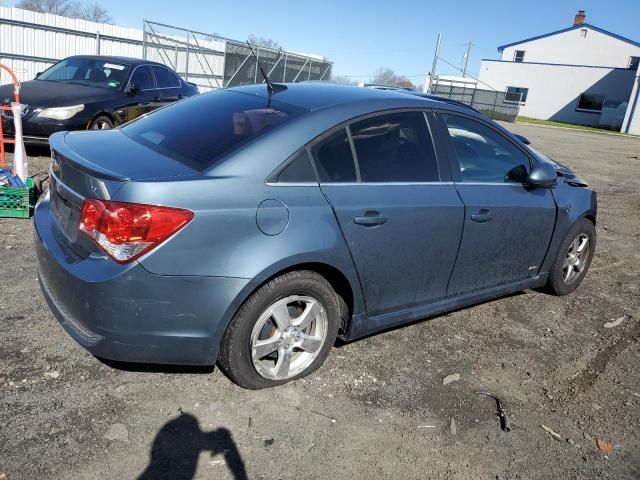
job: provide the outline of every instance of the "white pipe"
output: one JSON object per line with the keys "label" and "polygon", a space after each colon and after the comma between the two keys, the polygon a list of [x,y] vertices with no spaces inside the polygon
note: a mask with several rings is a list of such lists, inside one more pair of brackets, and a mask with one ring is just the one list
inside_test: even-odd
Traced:
{"label": "white pipe", "polygon": [[12,101],[11,106],[13,115],[15,135],[14,134],[15,142],[13,159],[14,163],[14,174],[18,176],[25,184],[28,177],[28,160],[25,149],[22,131],[22,113],[25,106]]}

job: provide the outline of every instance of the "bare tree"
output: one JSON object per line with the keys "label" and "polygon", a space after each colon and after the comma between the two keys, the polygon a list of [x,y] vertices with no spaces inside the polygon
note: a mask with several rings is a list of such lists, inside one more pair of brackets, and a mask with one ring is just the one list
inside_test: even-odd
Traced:
{"label": "bare tree", "polygon": [[80,12],[78,3],[74,0],[21,0],[16,4],[16,8],[20,8],[34,11],[42,13],[49,13],[64,16],[77,17]]}
{"label": "bare tree", "polygon": [[252,34],[248,36],[248,40],[252,45],[264,47],[268,48],[277,49],[281,48],[280,44],[274,40],[269,38],[259,37]]}
{"label": "bare tree", "polygon": [[415,87],[411,81],[407,77],[403,75],[397,75],[392,69],[388,68],[380,67],[374,74],[371,79],[371,83],[377,83],[381,84],[397,86],[403,88],[410,88],[414,89]]}
{"label": "bare tree", "polygon": [[102,8],[99,4],[95,2],[83,5],[77,0],[21,0],[15,5],[16,7],[41,13],[47,13],[74,18],[78,18],[100,23],[107,23],[113,20],[106,9]]}
{"label": "bare tree", "polygon": [[93,2],[88,4],[83,7],[81,17],[82,19],[98,23],[110,23],[112,20],[112,18],[107,10],[103,8],[97,3]]}

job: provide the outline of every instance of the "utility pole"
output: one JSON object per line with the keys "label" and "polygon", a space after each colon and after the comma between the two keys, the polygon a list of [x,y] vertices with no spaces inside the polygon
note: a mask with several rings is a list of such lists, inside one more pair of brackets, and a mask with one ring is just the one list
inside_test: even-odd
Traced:
{"label": "utility pole", "polygon": [[467,75],[468,63],[470,55],[471,48],[474,44],[470,41],[467,45],[467,48],[464,55],[463,76],[464,77],[468,76]]}
{"label": "utility pole", "polygon": [[442,35],[441,33],[438,33],[436,46],[434,54],[433,62],[431,72],[431,79],[429,83],[429,92],[431,92],[431,88],[434,81],[436,75],[436,71],[439,55],[441,43]]}

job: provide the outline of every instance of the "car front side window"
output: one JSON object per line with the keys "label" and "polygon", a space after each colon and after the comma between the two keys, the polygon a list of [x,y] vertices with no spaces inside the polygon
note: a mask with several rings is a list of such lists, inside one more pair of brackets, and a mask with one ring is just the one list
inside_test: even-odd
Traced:
{"label": "car front side window", "polygon": [[530,169],[529,157],[510,141],[489,127],[479,122],[466,117],[450,114],[442,114],[441,117],[445,124],[454,147],[461,176],[462,182],[521,183],[525,181]]}
{"label": "car front side window", "polygon": [[132,76],[130,84],[135,84],[137,91],[150,90],[155,88],[154,82],[150,68],[147,66],[141,66],[136,68]]}

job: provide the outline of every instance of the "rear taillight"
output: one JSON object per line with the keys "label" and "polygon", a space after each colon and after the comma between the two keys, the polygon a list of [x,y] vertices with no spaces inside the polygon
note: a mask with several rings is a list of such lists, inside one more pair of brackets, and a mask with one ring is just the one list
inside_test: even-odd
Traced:
{"label": "rear taillight", "polygon": [[83,202],[79,230],[97,243],[96,244],[118,263],[126,263],[130,262],[151,250],[174,234],[193,219],[193,211],[169,207],[140,204],[88,199]]}

